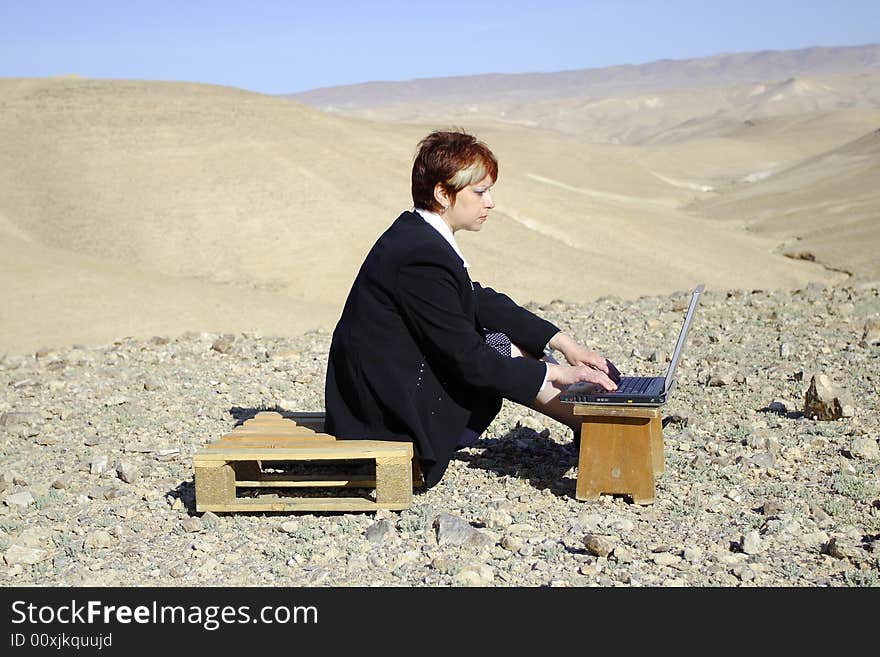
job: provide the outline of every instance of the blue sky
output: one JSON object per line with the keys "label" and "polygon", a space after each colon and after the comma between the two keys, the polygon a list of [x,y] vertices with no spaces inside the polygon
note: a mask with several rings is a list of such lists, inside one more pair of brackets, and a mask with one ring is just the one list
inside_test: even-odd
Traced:
{"label": "blue sky", "polygon": [[367,2],[251,0],[247,2],[168,2],[164,0],[117,2],[94,0],[0,0],[0,77],[34,77],[75,73],[86,77],[188,81],[227,85],[265,93],[287,93],[319,87],[379,80],[397,80],[470,74],[552,71],[704,56],[718,53],[880,43],[880,0],[792,1],[639,0],[462,2],[455,0],[437,3],[390,0]]}

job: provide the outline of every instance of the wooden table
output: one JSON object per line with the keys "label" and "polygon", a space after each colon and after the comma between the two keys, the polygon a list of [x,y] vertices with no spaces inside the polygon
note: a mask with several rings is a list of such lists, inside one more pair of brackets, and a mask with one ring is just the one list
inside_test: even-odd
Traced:
{"label": "wooden table", "polygon": [[576,497],[580,500],[597,500],[600,494],[628,494],[636,504],[652,504],[655,499],[655,476],[663,473],[665,469],[663,448],[661,412],[659,407],[576,404],[573,411],[575,415],[583,417],[579,455]]}

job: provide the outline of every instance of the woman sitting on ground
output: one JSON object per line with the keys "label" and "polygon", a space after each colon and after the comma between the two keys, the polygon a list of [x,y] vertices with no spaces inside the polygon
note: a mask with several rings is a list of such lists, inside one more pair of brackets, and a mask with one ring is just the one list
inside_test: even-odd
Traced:
{"label": "woman sitting on ground", "polygon": [[[485,144],[462,132],[434,132],[421,141],[412,171],[413,211],[404,211],[373,245],[356,277],[332,337],[325,388],[326,430],[339,438],[412,441],[428,488],[439,482],[455,450],[472,445],[497,415],[505,398],[534,409],[579,431],[571,406],[556,399],[564,386],[585,380],[614,391],[617,372],[604,357],[584,347],[550,323],[516,304],[507,296],[470,280],[467,262],[454,239],[457,230],[480,231],[494,205],[490,190],[498,175],[497,160]],[[562,353],[568,365],[559,364],[549,352],[554,349]]]}

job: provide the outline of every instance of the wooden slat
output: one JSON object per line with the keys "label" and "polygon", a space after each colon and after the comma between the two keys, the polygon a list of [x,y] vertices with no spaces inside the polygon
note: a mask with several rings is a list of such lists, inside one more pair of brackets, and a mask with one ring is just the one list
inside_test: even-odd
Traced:
{"label": "wooden slat", "polygon": [[573,415],[585,416],[620,417],[649,418],[660,417],[660,409],[656,407],[616,406],[582,404],[575,404],[573,410]]}
{"label": "wooden slat", "polygon": [[328,434],[318,433],[274,433],[270,432],[264,433],[260,432],[248,433],[243,432],[241,433],[232,433],[221,436],[221,440],[237,441],[242,440],[246,441],[261,440],[266,440],[270,441],[279,440],[310,441],[330,441],[335,442],[336,438]]}
{"label": "wooden slat", "polygon": [[269,437],[268,438],[254,440],[245,438],[237,439],[223,439],[204,446],[208,449],[245,448],[257,448],[264,447],[270,449],[276,449],[300,447],[305,447],[318,444],[323,445],[335,443],[335,439],[311,438],[299,438]]}
{"label": "wooden slat", "polygon": [[328,497],[326,498],[275,498],[263,499],[259,498],[239,499],[223,504],[206,504],[198,506],[200,511],[224,512],[285,511],[374,511],[380,508],[399,509],[406,509],[410,505],[396,504],[389,506],[383,506],[369,499],[354,497]]}
{"label": "wooden slat", "polygon": [[376,484],[375,478],[371,475],[359,475],[339,476],[335,478],[319,479],[309,475],[262,475],[259,480],[252,480],[236,481],[235,486],[241,488],[291,488],[314,487],[360,487],[375,488]]}
{"label": "wooden slat", "polygon": [[[254,427],[242,429],[237,428],[224,435],[251,436],[274,436],[278,435],[285,436],[314,436],[319,432],[303,427],[288,428],[264,427]],[[321,434],[325,436],[330,434]]]}
{"label": "wooden slat", "polygon": [[412,444],[403,442],[362,440],[342,440],[286,449],[244,448],[231,448],[208,450],[201,450],[194,455],[195,462],[215,461],[264,460],[270,461],[285,460],[369,459],[377,457],[393,457],[405,454],[412,458]]}

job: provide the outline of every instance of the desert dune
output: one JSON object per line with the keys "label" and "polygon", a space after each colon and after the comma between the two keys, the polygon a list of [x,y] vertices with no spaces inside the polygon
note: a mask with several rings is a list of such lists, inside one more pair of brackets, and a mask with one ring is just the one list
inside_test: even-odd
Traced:
{"label": "desert dune", "polygon": [[655,90],[605,85],[606,98],[544,94],[533,102],[503,94],[468,105],[459,97],[424,97],[423,103],[348,103],[349,109],[309,107],[293,99],[204,84],[74,78],[0,79],[0,267],[4,283],[0,300],[0,354],[22,353],[48,346],[197,331],[249,331],[278,336],[332,328],[365,252],[396,215],[410,206],[409,170],[418,140],[433,128],[461,127],[482,137],[498,155],[502,169],[495,190],[496,207],[481,234],[458,234],[474,279],[506,292],[520,302],[587,301],[612,294],[628,299],[686,289],[701,281],[711,288],[786,289],[877,277],[878,213],[877,177],[880,112],[875,73],[814,64],[807,75],[754,81],[751,75],[731,76],[729,85],[685,85],[673,75]]}

